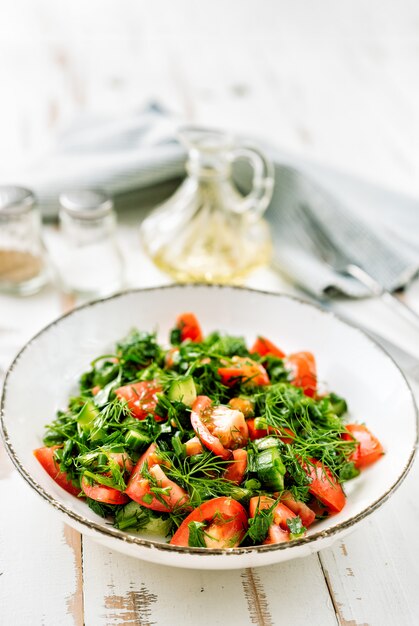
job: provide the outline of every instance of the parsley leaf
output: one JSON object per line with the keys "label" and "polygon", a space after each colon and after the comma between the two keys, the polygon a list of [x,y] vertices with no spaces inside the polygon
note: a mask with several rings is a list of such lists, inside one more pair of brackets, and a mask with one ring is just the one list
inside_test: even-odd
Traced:
{"label": "parsley leaf", "polygon": [[191,521],[188,525],[189,532],[188,547],[206,547],[204,537],[204,533],[205,523],[196,521]]}
{"label": "parsley leaf", "polygon": [[300,516],[295,516],[297,517],[287,519],[287,525],[290,531],[290,540],[294,539],[299,538],[304,535],[307,529],[303,526]]}

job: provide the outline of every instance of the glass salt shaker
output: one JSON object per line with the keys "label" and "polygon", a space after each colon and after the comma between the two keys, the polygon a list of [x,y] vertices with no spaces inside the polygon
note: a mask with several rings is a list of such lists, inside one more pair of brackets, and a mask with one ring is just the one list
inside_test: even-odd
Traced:
{"label": "glass salt shaker", "polygon": [[36,200],[34,195],[30,190],[16,186],[0,186],[0,291],[16,295],[27,295],[35,293],[41,289],[48,281],[49,275],[46,257],[46,253],[41,236],[41,221],[39,212],[36,207]]}
{"label": "glass salt shaker", "polygon": [[110,295],[123,287],[124,279],[124,262],[116,238],[116,217],[111,199],[104,191],[93,189],[64,192],[59,197],[60,207],[59,216],[62,236],[62,243],[59,256],[55,261],[63,291],[88,298],[102,297]]}

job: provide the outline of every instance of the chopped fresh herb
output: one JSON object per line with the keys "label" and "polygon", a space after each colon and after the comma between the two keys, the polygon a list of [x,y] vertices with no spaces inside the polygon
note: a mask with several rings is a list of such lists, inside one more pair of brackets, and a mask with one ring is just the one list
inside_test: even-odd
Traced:
{"label": "chopped fresh herb", "polygon": [[[308,396],[296,383],[286,360],[270,354],[250,353],[244,338],[214,332],[204,338],[193,315],[188,313],[190,322],[186,340],[183,326],[170,332],[171,348],[159,344],[156,333],[133,330],[116,345],[114,353],[98,356],[80,377],[78,390],[45,429],[44,447],[34,452],[49,474],[64,488],[83,499],[95,513],[112,521],[119,530],[169,536],[188,523],[190,547],[201,547],[221,541],[224,548],[263,543],[275,518],[275,510],[285,490],[290,507],[295,499],[296,512],[312,508],[308,519],[321,518],[341,509],[346,501],[341,484],[358,476],[360,466],[380,458],[383,452],[381,445],[363,425],[361,435],[371,442],[368,459],[360,459],[363,449],[355,438],[355,425],[345,427],[342,418],[347,410],[346,400],[333,393],[317,398],[313,373]],[[299,516],[287,520],[289,531],[282,530],[289,539],[301,537],[306,531]],[[211,520],[185,522],[188,513],[199,507],[200,512],[211,508],[213,502],[215,509]],[[253,517],[247,512],[261,496],[268,498]],[[135,390],[136,396],[122,395],[119,387]],[[236,520],[227,514],[233,502],[236,510]],[[144,389],[154,389],[154,395],[141,395]]]}
{"label": "chopped fresh herb", "polygon": [[188,523],[189,532],[189,536],[188,545],[191,547],[206,547],[205,538],[204,527],[205,529],[205,523],[196,521],[192,521]]}
{"label": "chopped fresh herb", "polygon": [[289,529],[290,533],[290,539],[294,539],[302,537],[306,531],[306,529],[303,525],[300,516],[295,516],[297,517],[287,519],[287,525]]}
{"label": "chopped fresh herb", "polygon": [[247,532],[247,536],[256,544],[263,542],[267,535],[269,528],[273,523],[274,517],[274,512],[275,504],[271,508],[263,510],[258,510],[253,518],[249,518],[249,527]]}

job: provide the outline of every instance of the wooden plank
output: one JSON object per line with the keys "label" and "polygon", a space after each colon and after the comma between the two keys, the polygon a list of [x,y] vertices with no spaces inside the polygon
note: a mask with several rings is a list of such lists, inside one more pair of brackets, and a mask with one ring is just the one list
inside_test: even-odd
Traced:
{"label": "wooden plank", "polygon": [[417,499],[417,486],[419,479],[419,465],[416,463],[406,481],[383,508],[350,535],[330,548],[320,553],[320,559],[329,587],[337,615],[342,626],[381,626],[399,624],[406,626],[417,626],[419,617],[419,596],[417,592],[417,582],[419,578],[419,535],[417,531],[417,522],[419,518],[419,507]]}
{"label": "wooden plank", "polygon": [[268,567],[233,571],[213,571],[183,570],[142,562],[109,550],[88,538],[84,538],[83,562],[85,599],[85,626],[109,626],[113,625],[142,626],[154,624],[175,626],[187,624],[200,624],[222,625],[232,623],[243,625],[272,626],[283,624],[305,626],[313,615],[318,615],[322,626],[336,626],[336,617],[321,570],[316,556]]}
{"label": "wooden plank", "polygon": [[83,626],[83,597],[77,553],[78,547],[78,540],[73,531],[67,528],[60,519],[24,482],[14,469],[2,445],[0,443],[0,489],[2,500],[0,511],[0,590],[1,624],[17,626],[39,625],[52,626]]}

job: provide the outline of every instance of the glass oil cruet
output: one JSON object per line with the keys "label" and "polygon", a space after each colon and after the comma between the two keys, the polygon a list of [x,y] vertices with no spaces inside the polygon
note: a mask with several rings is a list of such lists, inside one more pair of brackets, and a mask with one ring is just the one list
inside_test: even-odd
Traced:
{"label": "glass oil cruet", "polygon": [[[141,237],[144,248],[156,265],[181,282],[238,283],[253,269],[269,262],[271,251],[271,242],[268,224],[261,218],[272,196],[274,180],[273,167],[269,160],[256,148],[237,144],[231,136],[223,132],[187,126],[180,131],[180,138],[189,151],[186,166],[188,176],[171,198],[155,209],[141,224]],[[246,196],[240,193],[232,178],[233,163],[247,160],[253,171],[252,188]]]}

